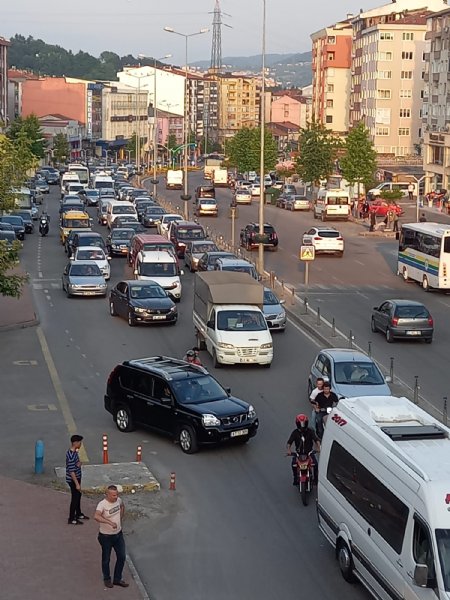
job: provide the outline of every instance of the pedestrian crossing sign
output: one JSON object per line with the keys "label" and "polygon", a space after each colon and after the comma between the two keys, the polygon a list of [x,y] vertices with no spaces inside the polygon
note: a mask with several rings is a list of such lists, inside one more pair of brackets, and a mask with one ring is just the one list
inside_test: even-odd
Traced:
{"label": "pedestrian crossing sign", "polygon": [[314,246],[310,245],[302,245],[300,249],[300,254],[299,256],[300,260],[307,261],[311,261],[315,259],[315,250]]}

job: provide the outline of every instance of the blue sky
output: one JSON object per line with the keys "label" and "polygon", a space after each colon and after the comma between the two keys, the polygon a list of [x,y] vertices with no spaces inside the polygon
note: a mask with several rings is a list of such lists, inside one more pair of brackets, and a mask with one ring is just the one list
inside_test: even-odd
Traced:
{"label": "blue sky", "polygon": [[[162,3],[151,0],[78,0],[74,2],[50,0],[15,0],[4,4],[0,24],[0,36],[9,37],[16,33],[41,39],[76,51],[81,49],[97,56],[102,50],[110,50],[122,55],[130,53],[135,55],[160,56],[171,53],[173,62],[182,63],[184,59],[184,40],[180,37],[163,31],[163,26],[169,26],[183,33],[192,33],[202,28],[211,26],[215,0],[168,0]],[[267,0],[267,52],[282,53],[301,52],[309,50],[311,46],[309,34],[338,20],[344,19],[348,13],[355,13],[384,3],[376,0],[314,0],[312,4],[304,0]],[[222,28],[222,56],[233,56],[259,54],[261,45],[262,0],[221,0],[222,10],[232,16],[224,16],[223,20],[234,28]],[[191,39],[189,43],[189,60],[209,60],[211,51],[211,32]]]}

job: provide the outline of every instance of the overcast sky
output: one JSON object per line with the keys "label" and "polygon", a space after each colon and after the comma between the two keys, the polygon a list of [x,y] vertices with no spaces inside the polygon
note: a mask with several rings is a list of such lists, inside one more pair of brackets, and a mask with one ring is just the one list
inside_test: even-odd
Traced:
{"label": "overcast sky", "polygon": [[[210,27],[210,32],[189,40],[189,61],[209,60],[211,54],[212,22],[215,0],[78,0],[74,2],[50,0],[1,0],[0,36],[10,37],[16,33],[33,37],[77,51],[81,49],[97,56],[104,50],[111,50],[121,55],[140,54],[159,57],[171,52],[173,63],[184,63],[184,40],[180,37],[163,31],[163,26],[169,26],[183,33],[192,33],[204,27]],[[348,13],[354,13],[386,3],[380,0],[267,0],[267,53],[292,53],[310,50],[311,45],[309,35],[325,26],[345,18]],[[222,31],[222,56],[242,56],[259,54],[261,47],[262,0],[221,0],[222,10],[232,16],[223,16],[223,21],[231,25],[232,29],[224,27]]]}

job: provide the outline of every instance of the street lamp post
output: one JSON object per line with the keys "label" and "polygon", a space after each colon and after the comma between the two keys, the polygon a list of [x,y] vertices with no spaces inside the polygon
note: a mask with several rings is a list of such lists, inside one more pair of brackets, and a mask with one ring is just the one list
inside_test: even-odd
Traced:
{"label": "street lamp post", "polygon": [[184,101],[184,175],[184,194],[180,197],[184,202],[184,215],[187,220],[189,217],[189,208],[188,203],[191,197],[188,193],[188,167],[189,119],[188,78],[188,39],[191,37],[209,32],[209,28],[202,28],[197,32],[189,34],[180,33],[169,27],[164,27],[165,31],[178,35],[185,38],[185,87],[184,92],[185,96]]}
{"label": "street lamp post", "polygon": [[264,246],[263,242],[264,230],[264,213],[265,191],[264,179],[265,167],[265,81],[265,63],[266,41],[266,0],[263,0],[262,44],[262,73],[260,109],[261,120],[260,155],[260,193],[259,216],[259,228],[260,242],[258,246],[258,266],[260,274],[263,275],[264,271]]}
{"label": "street lamp post", "polygon": [[136,169],[139,174],[140,168],[140,158],[141,150],[140,141],[141,143],[140,134],[140,82],[141,78],[145,76],[144,74],[133,74],[129,72],[127,74],[130,76],[138,79],[138,82],[136,96],[136,132],[136,143],[135,147],[136,155]]}

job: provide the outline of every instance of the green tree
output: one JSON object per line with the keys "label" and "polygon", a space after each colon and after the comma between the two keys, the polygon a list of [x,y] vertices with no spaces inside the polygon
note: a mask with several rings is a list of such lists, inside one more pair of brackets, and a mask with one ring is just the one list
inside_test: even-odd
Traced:
{"label": "green tree", "polygon": [[24,134],[29,142],[29,148],[36,158],[44,158],[44,150],[46,146],[46,142],[43,136],[43,132],[38,119],[36,115],[32,114],[25,118],[18,117],[12,122],[6,135],[13,141],[15,141],[19,138],[20,134]]}
{"label": "green tree", "polygon": [[66,158],[70,156],[70,146],[66,137],[63,133],[57,133],[53,139],[53,157],[54,161],[60,163],[65,162]]}
{"label": "green tree", "polygon": [[320,181],[328,178],[333,173],[336,156],[339,145],[337,141],[330,130],[326,129],[322,124],[313,120],[307,127],[301,130],[299,138],[299,155],[297,158],[297,171],[300,177],[306,182],[311,182],[318,186]]}
{"label": "green tree", "polygon": [[369,131],[361,121],[355,127],[351,129],[346,139],[344,148],[345,153],[340,162],[340,166],[343,176],[352,186],[358,184],[358,197],[360,191],[359,189],[361,182],[367,186],[373,181],[375,172],[377,168],[376,153],[370,135]]}
{"label": "green tree", "polygon": [[168,136],[167,147],[170,149],[177,147],[177,143],[175,134],[171,134]]}
{"label": "green tree", "polygon": [[17,240],[10,246],[5,240],[0,240],[0,295],[18,298],[20,297],[23,285],[29,279],[24,275],[19,275],[11,271],[18,262],[19,260],[19,252],[21,245]]}
{"label": "green tree", "polygon": [[38,164],[37,160],[31,151],[29,141],[26,135],[26,132],[22,131],[14,142],[6,137],[0,137],[0,212],[13,209],[15,196],[14,189],[21,187],[27,178],[27,173]]}
{"label": "green tree", "polygon": [[[229,164],[238,168],[240,172],[254,171],[260,172],[261,128],[243,128],[236,133],[232,139],[226,142],[225,151],[227,155]],[[264,133],[264,173],[273,169],[277,160],[277,145],[271,133],[266,129]]]}

